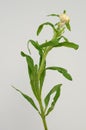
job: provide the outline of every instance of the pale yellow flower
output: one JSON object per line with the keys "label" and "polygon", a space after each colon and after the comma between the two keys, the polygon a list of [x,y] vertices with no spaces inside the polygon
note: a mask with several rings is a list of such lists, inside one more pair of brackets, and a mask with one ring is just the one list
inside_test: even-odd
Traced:
{"label": "pale yellow flower", "polygon": [[65,24],[69,22],[70,20],[69,16],[68,16],[64,13],[59,15],[60,21],[60,22]]}

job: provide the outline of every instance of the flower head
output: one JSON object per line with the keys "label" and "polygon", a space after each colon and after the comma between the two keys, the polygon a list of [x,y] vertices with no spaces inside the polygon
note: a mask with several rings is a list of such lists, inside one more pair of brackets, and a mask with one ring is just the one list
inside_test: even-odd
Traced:
{"label": "flower head", "polygon": [[60,21],[60,22],[65,24],[69,22],[70,20],[69,16],[66,15],[66,13],[61,14],[59,15]]}
{"label": "flower head", "polygon": [[63,13],[58,16],[60,20],[58,23],[58,27],[60,28],[64,28],[66,25],[66,27],[70,32],[71,30],[70,23],[70,19],[68,15],[67,16],[66,11],[63,12]]}

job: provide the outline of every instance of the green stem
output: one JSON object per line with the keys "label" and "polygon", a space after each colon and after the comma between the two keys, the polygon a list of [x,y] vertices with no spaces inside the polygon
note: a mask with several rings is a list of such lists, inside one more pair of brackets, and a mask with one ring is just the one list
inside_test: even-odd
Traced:
{"label": "green stem", "polygon": [[47,51],[45,50],[44,54],[43,54],[41,63],[39,69],[38,75],[38,79],[40,79],[40,77],[43,71],[44,65],[46,59]]}
{"label": "green stem", "polygon": [[[39,99],[38,103],[39,102],[40,111],[40,115],[43,123],[44,129],[44,130],[48,130],[46,120],[44,108],[42,103],[41,90],[40,92]],[[46,48],[43,54],[41,63],[39,67],[38,76],[38,80],[40,80],[41,75],[43,71],[46,59],[47,53],[50,51],[48,50],[50,49]]]}
{"label": "green stem", "polygon": [[[41,75],[43,71],[46,59],[46,57],[48,53],[53,47],[51,46],[48,47],[47,46],[43,54],[41,63],[39,67],[38,76],[38,80],[40,80]],[[42,103],[41,92],[40,90],[39,104],[40,108],[40,114],[43,124],[45,130],[49,130],[48,129],[46,121],[45,111]],[[56,32],[53,37],[53,40],[56,36]]]}
{"label": "green stem", "polygon": [[43,71],[45,62],[46,61],[46,57],[48,53],[52,48],[53,47],[47,47],[45,50],[44,54],[43,54],[41,63],[39,69],[38,75],[38,79],[40,79],[40,77]]}
{"label": "green stem", "polygon": [[[42,73],[44,65],[46,58],[46,57],[48,53],[53,47],[51,46],[48,47],[47,46],[42,57],[42,59],[39,69],[39,70],[38,74],[39,72],[38,77],[39,80]],[[57,36],[57,34],[54,30],[54,36],[53,34],[52,40],[56,38]]]}
{"label": "green stem", "polygon": [[44,128],[44,130],[48,130],[47,123],[46,124],[46,119],[44,109],[42,104],[42,100],[40,98],[39,106],[40,104],[40,109],[41,113],[40,113],[43,124]]}
{"label": "green stem", "polygon": [[45,130],[49,130],[48,129],[45,117],[42,117],[42,119],[44,127]]}

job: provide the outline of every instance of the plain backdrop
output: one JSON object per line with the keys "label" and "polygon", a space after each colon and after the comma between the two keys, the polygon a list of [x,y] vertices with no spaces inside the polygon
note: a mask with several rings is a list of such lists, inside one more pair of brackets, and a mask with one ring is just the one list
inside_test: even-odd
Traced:
{"label": "plain backdrop", "polygon": [[[51,28],[46,27],[42,32],[39,37],[36,36],[36,32],[38,25],[46,21],[56,22],[58,19],[54,17],[45,17],[49,14],[54,13],[58,13],[56,14],[62,13],[64,9],[67,10],[68,15],[70,16],[71,22],[72,32],[67,31],[64,35],[74,42],[79,44],[79,50],[76,51],[72,49],[66,48],[53,49],[49,54],[47,58],[47,65],[57,65],[68,69],[71,74],[73,78],[72,82],[67,80],[61,75],[55,72],[49,71],[45,80],[43,91],[43,98],[47,93],[55,84],[59,83],[63,84],[61,91],[61,95],[52,113],[47,117],[47,121],[49,130],[86,130],[86,42],[85,44],[86,38],[86,13],[85,15],[86,9],[86,0],[0,0],[0,130],[44,130],[42,123],[38,114],[28,102],[10,86],[13,85],[29,95],[35,99],[33,95],[30,87],[28,75],[27,71],[27,67],[25,59],[21,57],[20,52],[22,50],[28,53],[27,48],[27,40],[32,39],[42,42],[47,39],[51,38],[52,34]],[[32,55],[36,63],[38,60],[38,54],[31,45]]]}

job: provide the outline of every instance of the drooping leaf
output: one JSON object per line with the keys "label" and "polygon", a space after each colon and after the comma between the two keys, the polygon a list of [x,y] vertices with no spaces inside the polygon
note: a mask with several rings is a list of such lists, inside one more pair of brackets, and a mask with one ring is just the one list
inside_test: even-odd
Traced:
{"label": "drooping leaf", "polygon": [[33,40],[29,40],[28,43],[28,44],[31,43],[39,52],[39,54],[42,54],[42,49],[41,49],[39,44],[37,44],[39,43]]}
{"label": "drooping leaf", "polygon": [[47,95],[44,100],[45,104],[45,109],[47,109],[50,99],[51,96],[54,92],[55,94],[55,95],[51,104],[47,111],[46,116],[53,110],[56,103],[60,95],[60,88],[62,85],[63,84],[59,84],[55,86],[54,86]]}
{"label": "drooping leaf", "polygon": [[35,110],[39,111],[32,98],[29,96],[25,94],[18,89],[12,86],[15,90],[19,92],[30,104],[35,108]]}
{"label": "drooping leaf", "polygon": [[76,44],[72,42],[62,42],[55,46],[56,47],[63,47],[61,46],[65,47],[72,48],[76,50],[79,48],[79,45]]}
{"label": "drooping leaf", "polygon": [[34,63],[34,62],[31,56],[28,55],[21,51],[21,55],[24,57],[26,57],[26,59],[28,66],[31,71],[33,71]]}
{"label": "drooping leaf", "polygon": [[47,25],[51,26],[54,31],[57,32],[53,24],[49,22],[47,22],[42,24],[38,27],[37,34],[38,35],[39,35],[45,25]]}
{"label": "drooping leaf", "polygon": [[44,25],[42,23],[38,28],[37,33],[37,37],[39,35],[42,30]]}
{"label": "drooping leaf", "polygon": [[31,56],[28,55],[23,52],[21,52],[21,55],[24,57],[26,57],[26,59],[28,67],[28,73],[31,81],[32,74],[34,70],[33,71],[34,66],[34,62]]}
{"label": "drooping leaf", "polygon": [[59,72],[66,78],[69,80],[72,80],[72,77],[71,76],[65,68],[53,66],[51,67],[47,67],[46,70],[50,69],[51,70],[55,70]]}
{"label": "drooping leaf", "polygon": [[57,14],[51,14],[47,16],[54,16],[59,17],[59,15]]}

